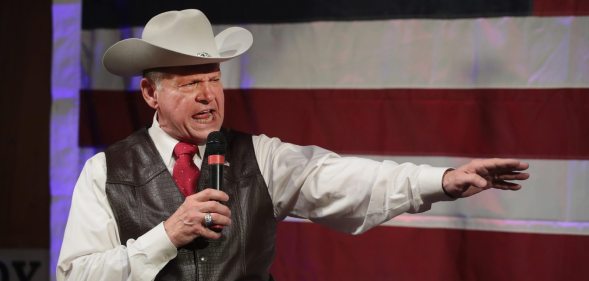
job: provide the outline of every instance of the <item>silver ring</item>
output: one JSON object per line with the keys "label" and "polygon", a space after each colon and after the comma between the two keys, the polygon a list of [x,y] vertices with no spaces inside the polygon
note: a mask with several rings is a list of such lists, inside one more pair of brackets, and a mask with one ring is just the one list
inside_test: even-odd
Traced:
{"label": "silver ring", "polygon": [[211,213],[206,213],[204,217],[204,225],[207,227],[209,227],[213,225],[213,219]]}

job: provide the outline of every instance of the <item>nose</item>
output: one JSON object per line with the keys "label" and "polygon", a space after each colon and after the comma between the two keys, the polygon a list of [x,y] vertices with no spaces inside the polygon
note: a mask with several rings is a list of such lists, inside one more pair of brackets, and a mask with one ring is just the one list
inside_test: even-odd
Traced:
{"label": "nose", "polygon": [[201,82],[198,89],[197,90],[196,101],[200,103],[207,104],[211,102],[214,98],[214,92],[209,82]]}

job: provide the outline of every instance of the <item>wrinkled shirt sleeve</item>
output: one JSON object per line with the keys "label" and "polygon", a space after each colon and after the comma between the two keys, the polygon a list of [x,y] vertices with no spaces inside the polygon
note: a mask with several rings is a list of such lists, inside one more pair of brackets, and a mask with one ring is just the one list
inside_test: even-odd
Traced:
{"label": "wrinkled shirt sleeve", "polygon": [[396,216],[406,212],[414,213],[430,210],[432,202],[452,200],[445,195],[441,186],[443,174],[448,169],[408,163],[399,164],[392,161],[381,162],[357,157],[342,157],[335,153],[316,146],[300,146],[283,142],[278,139],[262,135],[252,137],[258,163],[269,190],[274,206],[275,217],[280,219],[291,216],[308,219],[346,233],[359,234]]}

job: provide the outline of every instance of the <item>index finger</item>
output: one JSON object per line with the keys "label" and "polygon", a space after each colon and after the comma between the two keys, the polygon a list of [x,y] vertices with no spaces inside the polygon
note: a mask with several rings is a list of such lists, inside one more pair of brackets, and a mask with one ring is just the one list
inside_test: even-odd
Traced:
{"label": "index finger", "polygon": [[490,171],[496,170],[503,171],[520,171],[525,170],[529,168],[529,164],[516,159],[510,159],[494,158],[492,159],[486,159],[483,163],[484,167]]}
{"label": "index finger", "polygon": [[219,190],[208,188],[189,196],[189,198],[200,202],[213,201],[218,201],[225,202],[229,200],[229,196],[224,192]]}

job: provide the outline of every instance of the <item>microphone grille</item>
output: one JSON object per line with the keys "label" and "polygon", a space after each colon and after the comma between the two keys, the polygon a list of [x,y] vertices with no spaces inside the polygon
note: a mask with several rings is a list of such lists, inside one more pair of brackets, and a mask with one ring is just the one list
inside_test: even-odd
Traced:
{"label": "microphone grille", "polygon": [[206,149],[206,153],[204,154],[211,155],[224,155],[226,152],[226,140],[224,134],[219,131],[210,132],[207,138]]}

